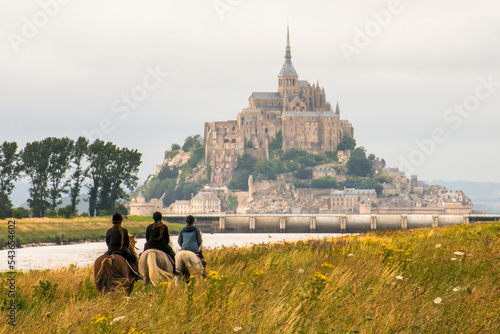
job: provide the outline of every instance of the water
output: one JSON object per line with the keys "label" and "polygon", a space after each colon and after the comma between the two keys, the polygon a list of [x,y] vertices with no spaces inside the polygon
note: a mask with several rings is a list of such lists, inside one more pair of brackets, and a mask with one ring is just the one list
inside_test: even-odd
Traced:
{"label": "water", "polygon": [[[91,243],[86,243],[69,245],[29,247],[16,250],[16,269],[26,271],[33,269],[51,269],[67,267],[71,264],[81,267],[94,263],[95,259],[107,250],[106,242],[95,242]],[[309,234],[299,234],[281,233],[271,234],[249,233],[223,233],[219,234],[203,234],[203,245],[205,248],[228,247],[233,246],[240,247],[263,243],[283,241],[283,240],[292,241],[303,239],[331,237],[341,236],[343,234],[323,234],[319,233]],[[8,250],[0,250],[0,272],[8,271]],[[142,252],[145,243],[145,239],[138,239],[136,245],[139,249],[138,253]],[[174,247],[174,251],[178,251],[177,236],[170,236]]]}

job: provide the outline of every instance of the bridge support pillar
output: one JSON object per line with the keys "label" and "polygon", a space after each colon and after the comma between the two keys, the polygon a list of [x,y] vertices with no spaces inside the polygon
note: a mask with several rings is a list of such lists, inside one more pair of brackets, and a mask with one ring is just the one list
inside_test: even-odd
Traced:
{"label": "bridge support pillar", "polygon": [[346,227],[347,223],[347,220],[346,215],[344,215],[340,217],[340,232],[342,233],[346,233],[347,227],[346,229],[347,225]]}
{"label": "bridge support pillar", "polygon": [[401,217],[401,229],[407,229],[407,222],[408,224],[407,216],[406,214],[402,214]]}
{"label": "bridge support pillar", "polygon": [[254,217],[250,217],[249,220],[249,226],[250,232],[255,232],[256,224],[256,218]]}
{"label": "bridge support pillar", "polygon": [[310,232],[313,233],[316,231],[316,218],[315,216],[311,216],[310,219]]}
{"label": "bridge support pillar", "polygon": [[284,217],[280,217],[280,232],[283,233],[286,231],[286,218]]}
{"label": "bridge support pillar", "polygon": [[470,218],[469,217],[464,215],[463,217],[464,223],[465,224],[469,224],[470,222]]}
{"label": "bridge support pillar", "polygon": [[374,213],[370,218],[370,222],[371,230],[376,230],[377,228],[377,217]]}
{"label": "bridge support pillar", "polygon": [[222,234],[225,230],[225,217],[221,216],[220,218],[219,216],[219,229]]}
{"label": "bridge support pillar", "polygon": [[219,221],[215,220],[213,220],[211,226],[211,233],[214,234],[212,233],[217,233],[217,228],[219,225]]}
{"label": "bridge support pillar", "polygon": [[433,214],[435,215],[432,215],[432,227],[438,227],[439,225],[439,216],[437,214]]}

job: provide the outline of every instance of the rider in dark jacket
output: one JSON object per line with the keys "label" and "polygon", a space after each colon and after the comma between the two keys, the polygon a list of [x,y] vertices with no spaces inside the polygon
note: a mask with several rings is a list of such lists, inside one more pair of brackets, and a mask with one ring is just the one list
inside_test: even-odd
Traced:
{"label": "rider in dark jacket", "polygon": [[194,226],[194,220],[195,222],[194,216],[190,215],[186,217],[186,225],[180,232],[178,238],[178,242],[181,247],[181,250],[188,250],[192,251],[197,254],[201,261],[204,267],[205,267],[207,263],[205,259],[202,254],[200,247],[202,243],[202,239],[200,230]]}
{"label": "rider in dark jacket", "polygon": [[136,271],[138,267],[138,262],[136,256],[132,252],[128,250],[129,242],[129,235],[127,229],[123,228],[121,224],[123,220],[122,214],[116,213],[112,219],[113,227],[108,230],[106,234],[106,243],[108,247],[108,251],[105,253],[110,255],[114,252],[120,252],[131,265],[135,266]]}
{"label": "rider in dark jacket", "polygon": [[157,249],[162,251],[169,255],[172,260],[173,268],[175,273],[175,253],[169,244],[170,240],[168,227],[162,223],[162,214],[159,212],[154,212],[153,217],[154,223],[148,226],[146,232],[146,243],[144,247],[144,251],[151,249]]}

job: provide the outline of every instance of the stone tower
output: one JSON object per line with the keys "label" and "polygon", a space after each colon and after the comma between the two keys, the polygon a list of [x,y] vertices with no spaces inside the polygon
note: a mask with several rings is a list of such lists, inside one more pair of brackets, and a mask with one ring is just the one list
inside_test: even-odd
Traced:
{"label": "stone tower", "polygon": [[289,26],[287,26],[287,41],[286,48],[285,61],[280,72],[278,76],[278,91],[282,97],[293,95],[298,93],[299,89],[298,75],[291,61],[291,50],[289,34]]}

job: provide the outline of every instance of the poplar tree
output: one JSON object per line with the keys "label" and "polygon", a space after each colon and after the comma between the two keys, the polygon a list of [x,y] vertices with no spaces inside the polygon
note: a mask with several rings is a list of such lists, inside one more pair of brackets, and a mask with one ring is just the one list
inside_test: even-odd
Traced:
{"label": "poplar tree", "polygon": [[21,151],[22,166],[24,174],[29,179],[30,183],[29,193],[30,195],[28,202],[32,211],[33,217],[43,217],[47,208],[49,207],[49,192],[48,188],[49,170],[49,161],[51,153],[51,149],[47,140],[42,141],[36,141],[26,144],[25,148]]}
{"label": "poplar tree", "polygon": [[76,206],[79,202],[78,196],[79,196],[83,182],[85,178],[85,169],[83,165],[87,151],[89,141],[83,137],[79,137],[77,141],[75,142],[71,156],[71,162],[73,169],[72,179],[72,183],[70,187],[71,213],[74,216],[76,213]]}
{"label": "poplar tree", "polygon": [[20,156],[17,152],[17,142],[9,142],[5,141],[0,147],[0,218],[5,218],[8,216],[12,216],[12,204],[9,197],[15,187],[14,182],[19,179],[21,170],[19,163]]}
{"label": "poplar tree", "polygon": [[74,143],[72,139],[66,137],[62,138],[50,137],[44,140],[50,149],[49,165],[48,169],[50,190],[49,191],[50,202],[49,207],[51,210],[55,210],[62,202],[62,195],[68,193],[68,187],[71,181],[66,174],[70,167],[71,157],[73,151]]}

